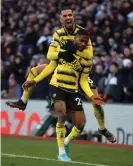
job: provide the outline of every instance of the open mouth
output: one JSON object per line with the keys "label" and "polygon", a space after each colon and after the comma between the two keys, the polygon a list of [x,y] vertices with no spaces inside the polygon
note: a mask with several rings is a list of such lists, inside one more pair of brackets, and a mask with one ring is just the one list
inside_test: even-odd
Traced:
{"label": "open mouth", "polygon": [[73,21],[71,20],[66,20],[67,23],[71,23]]}
{"label": "open mouth", "polygon": [[71,25],[72,23],[71,19],[70,21],[66,21],[67,26],[68,25]]}

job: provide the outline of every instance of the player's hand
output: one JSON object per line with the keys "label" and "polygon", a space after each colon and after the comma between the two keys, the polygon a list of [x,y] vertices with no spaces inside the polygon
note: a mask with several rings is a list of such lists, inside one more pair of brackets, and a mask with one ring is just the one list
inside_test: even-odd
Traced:
{"label": "player's hand", "polygon": [[74,55],[72,55],[74,54],[68,51],[63,51],[65,52],[59,52],[58,56],[60,60],[60,58],[61,58],[65,60],[65,61],[70,63],[71,62],[75,60],[76,59]]}
{"label": "player's hand", "polygon": [[69,40],[68,40],[64,42],[61,42],[60,47],[61,48],[70,52],[74,54],[74,52],[75,54],[77,49],[76,46],[73,41]]}
{"label": "player's hand", "polygon": [[104,103],[101,97],[97,95],[93,95],[91,98],[92,103],[96,105],[103,105]]}
{"label": "player's hand", "polygon": [[33,80],[29,81],[25,81],[22,85],[23,90],[27,91],[29,87],[30,87],[36,84],[37,83]]}

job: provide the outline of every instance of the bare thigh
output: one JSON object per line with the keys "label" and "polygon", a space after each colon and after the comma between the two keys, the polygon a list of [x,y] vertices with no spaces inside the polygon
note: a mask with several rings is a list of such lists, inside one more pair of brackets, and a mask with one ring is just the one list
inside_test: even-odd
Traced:
{"label": "bare thigh", "polygon": [[56,101],[54,104],[54,108],[57,118],[58,118],[58,122],[64,123],[66,119],[66,106],[65,102],[61,101]]}
{"label": "bare thigh", "polygon": [[84,111],[76,111],[78,112],[74,111],[76,112],[70,112],[68,113],[72,120],[74,124],[78,129],[82,129],[84,127],[85,121],[85,115]]}
{"label": "bare thigh", "polygon": [[48,64],[41,64],[43,65],[39,65],[35,67],[36,70],[39,75]]}

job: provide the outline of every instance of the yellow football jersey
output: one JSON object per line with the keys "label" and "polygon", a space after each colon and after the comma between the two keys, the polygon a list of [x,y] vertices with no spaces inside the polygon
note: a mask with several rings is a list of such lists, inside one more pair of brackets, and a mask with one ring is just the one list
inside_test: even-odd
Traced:
{"label": "yellow football jersey", "polygon": [[[74,41],[75,36],[78,30],[81,29],[85,29],[78,25],[75,25],[75,30],[72,32],[71,33],[66,30],[65,28],[61,28],[56,31],[53,36],[53,39],[51,43],[48,51],[47,58],[50,60],[57,60],[58,58],[58,54],[60,50],[60,44],[66,42],[67,40],[71,40]],[[79,54],[83,56],[84,56],[85,59],[89,59],[92,58],[93,54],[93,48],[91,43],[91,39],[90,41],[89,39],[88,46],[85,50],[81,52],[77,51],[78,53]]]}
{"label": "yellow football jersey", "polygon": [[[74,62],[70,63],[69,63],[62,59],[57,62],[58,64],[50,82],[50,84],[59,87],[66,88],[66,89],[78,91],[78,83],[80,75],[83,72],[89,75],[90,69],[91,71],[93,52],[91,42],[91,40],[89,40],[88,47],[84,50],[81,52],[77,50],[76,54],[75,55],[76,59]],[[75,29],[73,32],[69,33],[65,28],[61,28],[56,31],[53,36],[53,40],[51,43],[47,56],[49,60],[57,60],[58,58],[58,53],[60,50],[60,44],[66,42],[67,40],[71,40],[73,41],[76,34],[79,29],[84,29],[78,25],[76,25]]]}
{"label": "yellow football jersey", "polygon": [[71,40],[73,41],[76,34],[79,29],[84,29],[76,24],[74,32],[69,33],[65,28],[61,28],[56,31],[53,36],[53,40],[50,45],[48,52],[47,57],[51,62],[50,63],[46,68],[47,69],[43,71],[34,79],[37,83],[38,82],[47,76],[54,71],[50,84],[55,86],[67,89],[71,92],[73,91],[71,90],[78,91],[79,87],[78,86],[78,82],[79,82],[81,87],[87,96],[92,96],[93,94],[88,84],[88,76],[91,69],[92,64],[93,52],[93,48],[91,42],[91,40],[89,40],[88,45],[88,47],[81,52],[77,50],[76,54],[75,55],[76,59],[74,62],[70,63],[67,62],[62,59],[59,60],[58,58],[58,54],[60,50],[60,43],[62,43],[66,41],[67,40]]}

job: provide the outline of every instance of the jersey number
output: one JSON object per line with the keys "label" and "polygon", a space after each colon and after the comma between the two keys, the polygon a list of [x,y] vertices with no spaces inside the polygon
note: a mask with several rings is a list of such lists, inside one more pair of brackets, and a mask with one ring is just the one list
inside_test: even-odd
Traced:
{"label": "jersey number", "polygon": [[93,84],[93,81],[89,78],[88,77],[88,82],[91,84]]}
{"label": "jersey number", "polygon": [[75,98],[75,101],[77,101],[77,105],[82,105],[82,103],[81,98]]}

